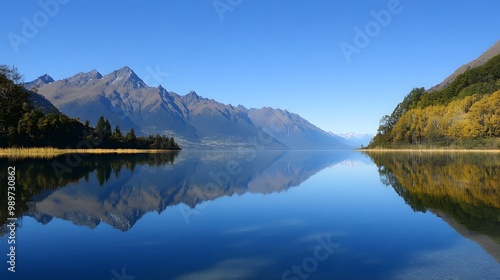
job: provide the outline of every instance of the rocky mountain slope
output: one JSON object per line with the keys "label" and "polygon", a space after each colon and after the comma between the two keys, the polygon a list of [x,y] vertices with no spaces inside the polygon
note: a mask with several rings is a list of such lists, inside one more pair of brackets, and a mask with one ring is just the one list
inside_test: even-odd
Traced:
{"label": "rocky mountain slope", "polygon": [[89,120],[91,124],[95,124],[101,115],[109,119],[112,125],[119,125],[122,131],[126,132],[133,128],[138,135],[155,134],[174,135],[181,146],[197,148],[216,148],[239,147],[266,149],[345,149],[350,148],[337,138],[318,128],[299,116],[282,110],[269,108],[255,109],[248,109],[243,106],[233,106],[202,97],[194,91],[182,96],[161,87],[149,87],[127,66],[103,76],[96,69],[86,73],[79,73],[72,77],[55,81],[47,74],[25,85],[28,88],[36,87],[37,92],[49,100],[62,112],[72,117],[79,117],[81,121]]}
{"label": "rocky mountain slope", "polygon": [[499,40],[485,52],[476,59],[464,65],[459,68],[452,74],[439,84],[433,87],[428,90],[430,92],[434,92],[440,90],[444,88],[452,82],[458,76],[468,70],[474,68],[478,67],[484,64],[492,58],[500,54],[500,40]]}

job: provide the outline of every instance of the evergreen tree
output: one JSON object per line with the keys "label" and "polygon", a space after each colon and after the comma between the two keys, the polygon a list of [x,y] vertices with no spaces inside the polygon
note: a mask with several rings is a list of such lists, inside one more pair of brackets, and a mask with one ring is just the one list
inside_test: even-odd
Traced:
{"label": "evergreen tree", "polygon": [[90,125],[89,120],[86,120],[84,126],[85,130],[89,131],[90,129]]}
{"label": "evergreen tree", "polygon": [[104,135],[105,133],[106,125],[105,120],[103,116],[100,116],[100,117],[95,127],[95,131]]}
{"label": "evergreen tree", "polygon": [[123,136],[121,131],[118,124],[117,126],[116,124],[113,134],[113,138],[117,140],[121,140]]}
{"label": "evergreen tree", "polygon": [[125,137],[125,140],[128,142],[135,142],[137,140],[137,136],[136,138],[135,132],[133,128],[132,127]]}
{"label": "evergreen tree", "polygon": [[167,147],[172,148],[176,147],[176,144],[173,136],[171,136],[168,140]]}
{"label": "evergreen tree", "polygon": [[30,100],[31,92],[25,89],[20,83],[21,77],[15,68],[0,65],[0,147],[56,147],[60,148],[77,147],[82,140],[89,141],[93,146],[103,148],[117,148],[121,147],[143,149],[151,148],[164,149],[172,148],[172,143],[178,148],[177,144],[172,140],[160,135],[145,137],[137,137],[132,127],[124,138],[118,125],[112,130],[110,121],[101,116],[98,121],[95,128],[91,127],[88,120],[83,124],[78,120],[55,111],[46,114],[41,110],[34,107]]}
{"label": "evergreen tree", "polygon": [[10,146],[16,144],[20,137],[17,130],[18,123],[25,113],[30,111],[29,102],[30,92],[24,89],[20,84],[21,80],[21,76],[15,67],[9,67],[4,65],[0,65],[0,132],[0,145],[5,146]]}
{"label": "evergreen tree", "polygon": [[105,125],[104,134],[105,138],[110,138],[112,134],[111,124],[110,123],[108,119],[105,120]]}

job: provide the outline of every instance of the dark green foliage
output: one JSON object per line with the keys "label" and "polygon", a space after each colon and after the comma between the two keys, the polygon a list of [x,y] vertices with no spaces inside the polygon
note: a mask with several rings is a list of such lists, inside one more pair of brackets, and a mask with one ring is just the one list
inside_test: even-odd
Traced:
{"label": "dark green foliage", "polygon": [[147,137],[137,137],[133,128],[124,136],[123,135],[118,125],[116,125],[114,130],[111,130],[111,124],[101,116],[95,128],[90,127],[89,134],[85,139],[89,142],[96,143],[96,148],[110,148],[117,149],[115,148],[132,149],[166,149],[179,150],[181,149],[175,141],[173,137],[162,136],[158,134],[155,136],[151,135]]}
{"label": "dark green foliage", "polygon": [[500,89],[498,82],[500,78],[500,54],[491,59],[482,66],[470,69],[460,75],[444,89],[423,95],[418,105],[422,108],[433,105],[445,105],[460,98],[474,94],[488,94],[496,91]]}
{"label": "dark green foliage", "polygon": [[[470,69],[461,74],[444,89],[430,93],[421,88],[414,88],[396,107],[390,116],[386,115],[381,119],[377,134],[370,144],[368,148],[381,147],[387,147],[391,148],[406,147],[410,145],[447,146],[451,144],[462,147],[461,143],[467,143],[467,147],[471,147],[470,143],[480,143],[472,147],[489,146],[484,139],[494,136],[492,131],[497,131],[499,128],[495,121],[488,120],[496,125],[481,130],[477,123],[484,122],[480,117],[486,114],[480,113],[475,115],[471,114],[467,115],[470,125],[458,123],[461,119],[464,119],[469,109],[476,102],[489,96],[500,89],[500,54],[479,67]],[[462,114],[449,115],[436,113],[436,111],[451,110],[460,110],[464,108]],[[489,115],[495,115],[495,111],[487,108],[489,107],[499,109],[495,102],[486,103],[481,105],[489,110]],[[470,104],[464,104],[456,102],[468,99]],[[453,131],[448,129],[452,122],[456,123]],[[448,123],[440,121],[449,116]],[[415,122],[419,122],[425,125],[419,125]],[[471,138],[466,141],[462,141],[466,138]]]}
{"label": "dark green foliage", "polygon": [[10,68],[4,65],[0,67],[0,142],[0,146],[5,146],[14,141],[19,137],[17,130],[17,125],[23,114],[29,111],[29,102],[30,92],[26,90],[18,84],[21,78],[16,68]]}
{"label": "dark green foliage", "polygon": [[107,142],[112,138],[112,132],[111,125],[108,119],[104,119],[104,118],[105,117],[101,116],[98,121],[95,128],[94,132],[100,136],[101,136],[104,141]]}
{"label": "dark green foliage", "polygon": [[122,141],[123,136],[120,129],[118,125],[117,124],[112,134],[111,138],[115,141],[119,142]]}
{"label": "dark green foliage", "polygon": [[90,130],[90,124],[88,120],[86,120],[84,126],[84,127],[86,130]]}
{"label": "dark green foliage", "polygon": [[137,140],[134,129],[132,127],[129,132],[126,134],[125,139],[126,142],[133,142],[137,141]]}
{"label": "dark green foliage", "polygon": [[112,134],[111,124],[110,123],[108,119],[106,119],[105,123],[105,127],[104,134],[106,138],[110,138]]}
{"label": "dark green foliage", "polygon": [[30,101],[31,92],[24,89],[19,83],[21,78],[16,69],[0,65],[0,147],[46,147],[69,148],[123,148],[146,149],[181,149],[172,138],[158,135],[152,138],[136,137],[133,128],[124,138],[118,126],[113,131],[109,120],[101,116],[94,129],[87,120],[84,125],[78,120],[56,112],[45,114],[39,109],[34,108]]}
{"label": "dark green foliage", "polygon": [[456,99],[460,99],[477,94],[481,95],[488,94],[497,90],[500,89],[500,86],[498,86],[494,83],[490,82],[487,82],[483,83],[476,83],[472,85],[466,87],[461,90]]}
{"label": "dark green foliage", "polygon": [[103,116],[101,116],[98,121],[95,127],[95,132],[104,135],[105,133],[106,128],[106,124]]}
{"label": "dark green foliage", "polygon": [[[19,173],[16,184],[16,205],[15,209],[16,217],[20,217],[30,210],[30,204],[34,197],[45,194],[51,190],[55,190],[66,185],[84,180],[88,181],[90,177],[95,177],[101,185],[111,178],[112,174],[119,174],[120,170],[125,169],[133,171],[136,165],[145,165],[158,167],[174,163],[178,153],[176,150],[162,153],[130,154],[112,155],[114,154],[93,155],[73,154],[74,157],[81,157],[82,161],[77,168],[71,168],[66,172],[58,172],[54,168],[54,163],[66,164],[68,155],[59,156],[49,160],[40,159],[18,160],[0,158],[0,166],[15,166]],[[8,211],[0,211],[0,230],[7,219]],[[7,172],[0,172],[0,184],[7,185]],[[0,205],[7,205],[7,195],[0,195]]]}
{"label": "dark green foliage", "polygon": [[70,118],[65,115],[61,114],[52,113],[44,115],[41,110],[31,110],[30,112],[26,112],[18,122],[17,130],[18,134],[16,141],[13,145],[26,147],[30,146],[43,147],[66,147],[69,145],[72,147],[76,147],[76,143],[83,138],[84,125],[75,119]]}
{"label": "dark green foliage", "polygon": [[173,137],[162,136],[158,134],[155,136],[151,135],[147,137],[137,137],[133,128],[124,136],[123,135],[118,125],[116,125],[115,129],[111,131],[111,124],[101,116],[95,128],[90,128],[90,133],[86,138],[87,142],[96,143],[96,148],[110,148],[117,149],[115,148],[132,149],[166,149],[179,150],[181,149],[175,141]]}
{"label": "dark green foliage", "polygon": [[15,68],[11,68],[4,66],[0,66],[0,108],[0,147],[17,147],[21,146],[30,147],[41,147],[45,146],[60,147],[65,147],[69,144],[76,144],[83,136],[83,124],[62,114],[50,113],[46,115],[40,110],[33,107],[30,103],[30,97],[33,93],[26,90],[19,84],[20,76]]}

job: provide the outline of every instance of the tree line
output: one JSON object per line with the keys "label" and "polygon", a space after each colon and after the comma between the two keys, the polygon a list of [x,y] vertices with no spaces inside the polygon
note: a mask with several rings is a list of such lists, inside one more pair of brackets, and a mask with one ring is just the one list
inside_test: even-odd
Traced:
{"label": "tree line", "polygon": [[[44,159],[16,160],[4,158],[0,158],[0,166],[16,165],[17,169],[22,170],[23,174],[17,178],[17,193],[15,214],[17,218],[31,210],[29,205],[33,198],[41,193],[54,190],[82,180],[88,181],[93,175],[101,186],[110,179],[112,175],[118,177],[120,173],[126,170],[134,171],[137,166],[144,165],[157,167],[168,165],[173,165],[178,155],[178,151],[172,151],[167,153],[127,154],[106,154],[88,155],[84,157],[80,165],[69,172],[58,173],[50,163],[57,161],[64,161],[66,156],[62,156],[56,157],[48,161]],[[8,211],[0,211],[0,238],[4,233],[2,235],[2,226],[8,217]],[[6,172],[0,172],[0,183],[6,185],[8,175]],[[0,205],[7,205],[8,201],[6,195],[0,195]]]}
{"label": "tree line", "polygon": [[124,134],[122,133],[120,128],[117,124],[112,131],[110,121],[101,116],[96,124],[95,129],[91,127],[88,121],[85,121],[84,128],[91,133],[85,137],[86,140],[91,141],[101,141],[99,146],[105,148],[123,148],[146,149],[168,149],[179,150],[181,149],[175,141],[173,136],[169,137],[157,134],[146,137],[137,137],[133,128],[130,129],[128,133]]}
{"label": "tree line", "polygon": [[431,145],[444,146],[455,145],[456,147],[473,148],[481,147],[486,148],[500,148],[500,90],[490,95],[481,96],[476,94],[460,100],[454,101],[446,105],[438,105],[411,109],[401,116],[396,123],[392,124],[390,129],[385,129],[380,130],[371,145],[389,146],[414,145]]}
{"label": "tree line", "polygon": [[[145,149],[170,149],[179,150],[180,148],[172,136],[168,137],[157,134],[146,137],[137,137],[133,129],[124,135],[117,124],[112,131],[110,122],[101,117],[95,127],[91,126],[87,120],[84,125],[77,119],[69,117],[59,112],[53,111],[46,114],[41,108],[37,108],[31,103],[31,98],[34,93],[24,88],[20,83],[21,77],[16,68],[0,65],[0,147],[45,147],[68,148],[122,148]],[[81,145],[85,141],[96,145]]]}
{"label": "tree line", "polygon": [[397,147],[417,145],[444,146],[454,145],[458,147],[471,148],[500,148],[500,98],[500,55],[493,58],[483,65],[479,67],[467,70],[442,90],[428,93],[424,88],[414,88],[396,107],[391,115],[387,115],[382,118],[376,135],[368,147],[372,148],[381,147]]}

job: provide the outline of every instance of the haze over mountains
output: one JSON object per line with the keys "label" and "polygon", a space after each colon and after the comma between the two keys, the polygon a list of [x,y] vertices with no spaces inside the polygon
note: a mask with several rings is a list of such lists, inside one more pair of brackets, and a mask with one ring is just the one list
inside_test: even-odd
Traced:
{"label": "haze over mountains", "polygon": [[96,69],[86,73],[79,73],[71,77],[56,81],[46,74],[31,82],[24,84],[27,89],[35,88],[38,93],[47,99],[63,113],[71,117],[78,117],[82,121],[89,120],[91,124],[95,124],[101,115],[109,119],[113,127],[118,124],[122,131],[126,132],[133,128],[138,135],[155,134],[173,135],[181,146],[196,148],[217,148],[240,147],[263,149],[303,149],[307,150],[324,149],[350,149],[358,144],[351,144],[344,138],[323,131],[298,115],[285,110],[269,108],[249,109],[243,106],[228,105],[200,96],[194,91],[182,96],[167,90],[161,86],[151,87],[147,85],[127,66],[103,76]]}
{"label": "haze over mountains", "polygon": [[329,132],[331,135],[339,137],[344,140],[342,140],[345,144],[356,147],[367,146],[370,142],[374,135],[372,134],[356,133],[352,132],[343,134],[336,134],[332,132]]}

